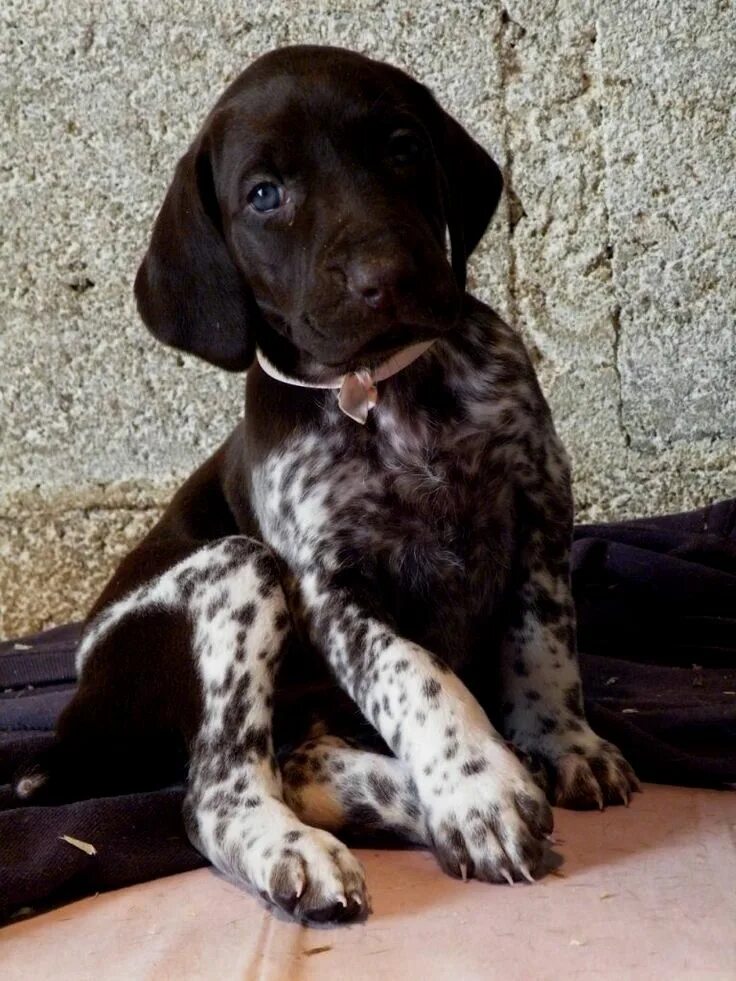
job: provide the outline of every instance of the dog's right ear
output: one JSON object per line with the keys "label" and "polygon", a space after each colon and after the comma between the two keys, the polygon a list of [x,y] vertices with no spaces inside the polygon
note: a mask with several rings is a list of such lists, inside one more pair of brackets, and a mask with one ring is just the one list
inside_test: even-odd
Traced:
{"label": "dog's right ear", "polygon": [[177,165],[174,177],[155,222],[149,247],[136,276],[135,293],[139,312],[146,326],[163,343],[194,354],[213,364],[231,371],[243,371],[250,365],[254,354],[252,321],[258,314],[247,284],[231,259],[224,236],[209,152],[200,137]]}

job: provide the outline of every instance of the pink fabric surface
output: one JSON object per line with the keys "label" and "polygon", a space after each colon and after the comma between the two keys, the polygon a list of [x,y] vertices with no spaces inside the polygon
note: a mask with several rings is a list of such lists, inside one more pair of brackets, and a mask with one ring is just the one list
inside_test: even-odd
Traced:
{"label": "pink fabric surface", "polygon": [[93,897],[0,930],[0,976],[6,981],[37,979],[204,979],[258,981],[355,981],[379,979],[519,979],[606,978],[627,979],[736,978],[736,793],[648,786],[628,810],[616,807],[601,814],[556,811],[557,852],[565,858],[559,872],[534,885],[494,886],[448,879],[425,851],[358,851],[367,871],[374,914],[364,923],[342,928],[310,929],[276,919],[257,899],[205,869]]}

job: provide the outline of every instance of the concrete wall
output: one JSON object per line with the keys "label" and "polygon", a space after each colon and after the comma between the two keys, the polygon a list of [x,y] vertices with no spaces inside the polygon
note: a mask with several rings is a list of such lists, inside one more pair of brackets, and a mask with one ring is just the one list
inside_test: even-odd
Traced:
{"label": "concrete wall", "polygon": [[272,46],[305,41],[344,45],[394,61],[424,80],[504,166],[509,192],[474,264],[473,288],[523,329],[574,463],[579,516],[599,518],[684,508],[736,493],[736,335],[734,331],[736,19],[729,0],[496,1],[492,0],[284,0],[274,3],[238,0],[109,0],[105,3],[5,0],[1,13],[2,183],[0,389],[0,557],[1,635],[80,616],[119,556],[150,526],[172,487],[218,443],[239,413],[242,382],[157,346],[137,321],[131,295],[132,277],[173,167],[215,96],[253,57]]}

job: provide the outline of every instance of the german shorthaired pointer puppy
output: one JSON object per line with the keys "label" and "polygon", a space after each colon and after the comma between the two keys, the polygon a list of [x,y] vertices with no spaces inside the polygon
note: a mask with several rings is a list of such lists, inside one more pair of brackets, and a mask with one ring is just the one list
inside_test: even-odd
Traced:
{"label": "german shorthaired pointer puppy", "polygon": [[292,46],[257,59],[223,94],[178,165],[134,285],[142,319],[158,339],[231,371],[247,371],[246,413],[224,445],[186,482],[152,532],[123,562],[89,616],[78,657],[79,690],[59,722],[57,744],[17,779],[17,794],[33,802],[152,785],[189,768],[184,820],[191,840],[216,867],[303,921],[349,920],[368,910],[362,866],[332,832],[386,832],[429,845],[446,873],[493,882],[532,879],[540,871],[553,817],[546,796],[522,760],[546,777],[549,800],[578,809],[627,802],[638,781],[618,750],[592,732],[584,717],[568,566],[572,508],[568,462],[519,335],[465,290],[465,265],[496,208],[503,183],[497,166],[421,85],[397,69],[337,48]]}

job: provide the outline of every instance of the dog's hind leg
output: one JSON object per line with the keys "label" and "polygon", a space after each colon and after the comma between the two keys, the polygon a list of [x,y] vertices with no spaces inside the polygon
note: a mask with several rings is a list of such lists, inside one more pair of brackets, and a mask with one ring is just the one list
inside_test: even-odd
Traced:
{"label": "dog's hind leg", "polygon": [[355,835],[385,833],[419,844],[429,844],[429,838],[416,788],[404,764],[393,757],[353,747],[337,736],[325,735],[307,741],[286,758],[282,766],[285,801],[306,824],[332,831],[348,830]]}
{"label": "dog's hind leg", "polygon": [[[82,675],[79,694],[61,721],[53,755],[26,772],[15,785],[18,795],[27,799],[43,798],[44,785],[64,785],[67,796],[82,781],[106,779],[114,787],[123,779],[123,766],[133,780],[137,769],[151,765],[145,754],[156,755],[158,737],[177,734],[190,756],[188,789],[184,806],[185,827],[192,842],[223,873],[258,890],[265,898],[301,920],[319,922],[355,918],[368,908],[362,868],[349,850],[328,832],[305,826],[283,801],[281,778],[274,756],[271,727],[274,680],[290,633],[291,622],[275,556],[262,544],[244,536],[232,536],[201,548],[159,576],[103,609],[88,625],[78,656]],[[138,644],[134,663],[146,677],[126,678],[126,640]],[[166,684],[150,690],[155,676],[163,673]],[[90,775],[90,767],[110,772]],[[146,626],[156,631],[146,638]],[[161,657],[158,644],[167,649]]]}

